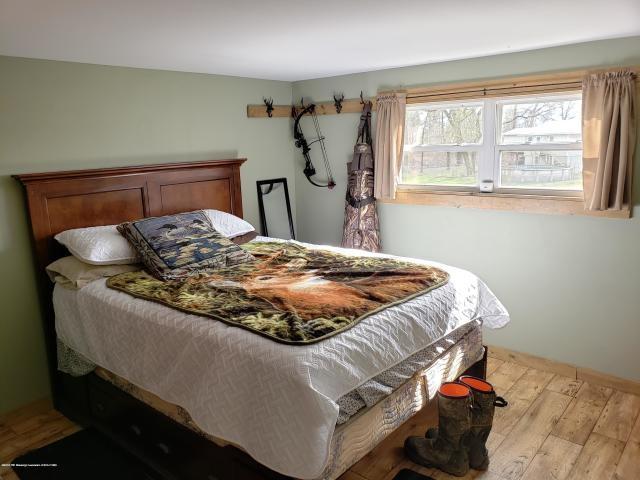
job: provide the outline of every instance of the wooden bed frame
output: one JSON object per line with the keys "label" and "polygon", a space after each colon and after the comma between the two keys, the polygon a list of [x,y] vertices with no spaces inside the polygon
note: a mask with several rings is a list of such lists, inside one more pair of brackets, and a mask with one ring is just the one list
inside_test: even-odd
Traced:
{"label": "wooden bed frame", "polygon": [[[169,479],[284,479],[289,478],[260,465],[245,453],[232,446],[221,447],[200,436],[93,374],[74,378],[57,370],[55,321],[52,303],[52,285],[45,273],[45,267],[68,252],[52,238],[58,233],[73,228],[115,224],[140,218],[208,208],[224,211],[243,217],[239,166],[247,159],[224,160],[29,174],[13,176],[24,185],[34,249],[54,406],[65,415],[84,426],[93,426],[113,439],[149,466],[154,478]],[[472,374],[484,377],[487,363],[483,360],[472,367]]]}

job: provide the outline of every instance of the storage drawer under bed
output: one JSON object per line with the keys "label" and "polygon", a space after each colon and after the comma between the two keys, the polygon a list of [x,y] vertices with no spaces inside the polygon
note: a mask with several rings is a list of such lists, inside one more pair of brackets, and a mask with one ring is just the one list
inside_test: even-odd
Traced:
{"label": "storage drawer under bed", "polygon": [[158,475],[160,479],[201,480],[253,479],[286,478],[281,476],[273,476],[233,447],[221,447],[176,422],[95,375],[89,375],[89,402],[92,418],[96,426],[126,449],[143,459]]}

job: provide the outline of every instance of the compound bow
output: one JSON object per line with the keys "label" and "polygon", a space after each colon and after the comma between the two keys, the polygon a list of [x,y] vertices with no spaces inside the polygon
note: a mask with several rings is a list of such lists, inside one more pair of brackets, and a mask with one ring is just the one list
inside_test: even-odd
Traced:
{"label": "compound bow", "polygon": [[[309,182],[313,185],[319,187],[332,189],[336,184],[333,177],[324,142],[324,138],[321,133],[315,109],[315,104],[311,104],[307,106],[302,105],[300,112],[294,106],[292,109],[292,115],[294,119],[293,133],[296,147],[301,148],[303,156],[305,160],[305,165],[303,172]],[[317,173],[313,165],[310,154],[311,149],[310,146],[315,143],[319,144],[327,176],[327,183],[323,184],[316,182],[311,178]],[[300,125],[300,121],[304,115],[308,115],[312,118],[316,132],[317,138],[310,142],[307,142]]]}

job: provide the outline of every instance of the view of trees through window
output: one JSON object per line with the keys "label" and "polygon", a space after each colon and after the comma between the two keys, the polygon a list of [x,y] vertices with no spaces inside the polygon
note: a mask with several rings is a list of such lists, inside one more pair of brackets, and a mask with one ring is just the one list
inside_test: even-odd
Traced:
{"label": "view of trees through window", "polygon": [[[553,98],[509,100],[487,100],[480,102],[457,102],[444,105],[411,105],[407,107],[405,130],[405,149],[402,170],[402,183],[423,185],[476,186],[479,181],[479,166],[484,165],[483,172],[490,172],[494,184],[509,188],[576,190],[582,189],[581,112],[581,98],[576,94]],[[483,132],[495,132],[495,138],[483,138]],[[484,122],[493,122],[496,126],[488,129]],[[498,172],[499,178],[493,178],[493,171]]]}
{"label": "view of trees through window", "polygon": [[404,183],[417,184],[471,185],[477,184],[478,156],[475,148],[447,148],[440,150],[423,147],[438,146],[460,147],[481,145],[482,141],[482,120],[483,108],[482,104],[472,104],[435,108],[408,108],[406,116],[405,157],[403,164],[402,175]]}

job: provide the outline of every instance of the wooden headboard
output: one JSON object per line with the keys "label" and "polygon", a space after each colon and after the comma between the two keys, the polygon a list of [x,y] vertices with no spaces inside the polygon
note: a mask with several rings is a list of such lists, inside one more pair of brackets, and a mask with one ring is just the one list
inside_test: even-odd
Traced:
{"label": "wooden headboard", "polygon": [[51,294],[53,286],[45,272],[45,267],[58,258],[69,253],[52,238],[59,232],[74,228],[115,224],[144,217],[162,215],[208,208],[221,210],[243,217],[240,176],[240,167],[247,159],[231,159],[199,162],[164,164],[115,168],[68,171],[28,174],[13,176],[24,185],[30,222],[38,276],[48,361],[54,403],[59,409],[68,399],[69,378],[57,371],[55,319]]}
{"label": "wooden headboard", "polygon": [[243,216],[240,177],[240,166],[247,159],[233,159],[211,161],[55,172],[19,175],[13,176],[22,183],[26,191],[28,209],[37,263],[41,270],[65,252],[52,237],[59,232],[74,228],[115,224],[144,217],[157,216],[200,209],[211,208],[231,213],[239,217]]}

